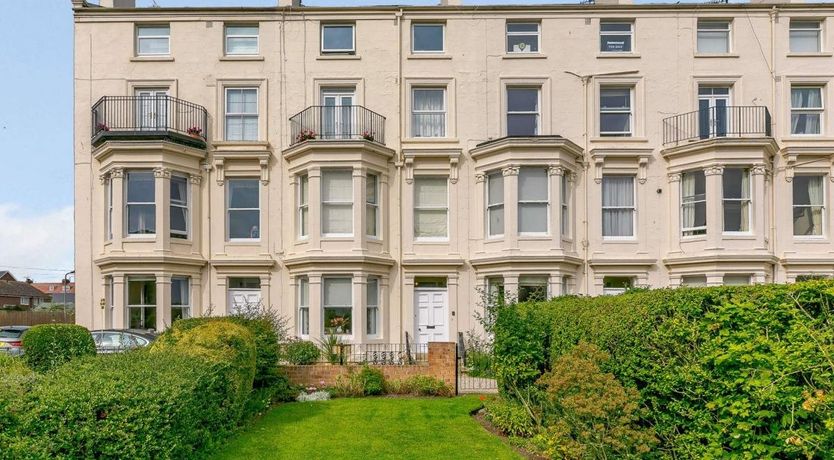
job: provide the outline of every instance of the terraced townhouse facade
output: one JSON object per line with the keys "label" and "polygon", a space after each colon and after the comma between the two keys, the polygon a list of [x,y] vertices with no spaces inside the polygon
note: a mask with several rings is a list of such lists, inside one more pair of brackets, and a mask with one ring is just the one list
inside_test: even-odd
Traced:
{"label": "terraced townhouse facade", "polygon": [[75,27],[75,221],[77,321],[86,327],[164,328],[178,317],[226,313],[258,301],[289,317],[295,336],[314,338],[333,332],[352,342],[402,342],[407,332],[415,341],[454,340],[459,332],[475,329],[484,291],[527,299],[572,294],[615,294],[632,285],[653,287],[788,282],[810,276],[833,275],[834,121],[830,107],[834,99],[834,4],[791,3],[630,5],[613,2],[546,6],[308,7],[290,3],[268,8],[133,8],[132,1],[105,0],[98,6],[73,0]]}

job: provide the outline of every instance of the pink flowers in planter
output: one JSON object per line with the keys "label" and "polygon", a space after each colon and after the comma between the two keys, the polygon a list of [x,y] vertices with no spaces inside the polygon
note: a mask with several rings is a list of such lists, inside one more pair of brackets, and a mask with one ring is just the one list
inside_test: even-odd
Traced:
{"label": "pink flowers in planter", "polygon": [[187,129],[187,134],[197,137],[197,136],[201,136],[202,132],[202,128],[195,126],[191,127]]}
{"label": "pink flowers in planter", "polygon": [[363,139],[370,141],[374,141],[374,132],[365,130],[367,131],[363,131],[362,135]]}
{"label": "pink flowers in planter", "polygon": [[108,131],[111,129],[104,123],[98,123],[96,126],[97,131]]}
{"label": "pink flowers in planter", "polygon": [[317,134],[314,130],[310,129],[302,129],[296,137],[296,142],[300,142],[308,140],[316,139]]}

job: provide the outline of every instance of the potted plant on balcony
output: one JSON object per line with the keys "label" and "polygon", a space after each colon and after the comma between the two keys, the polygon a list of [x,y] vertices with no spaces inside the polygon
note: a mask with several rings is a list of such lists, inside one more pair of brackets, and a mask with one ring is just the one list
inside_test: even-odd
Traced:
{"label": "potted plant on balcony", "polygon": [[317,133],[311,129],[302,129],[298,134],[296,137],[296,142],[300,142],[308,140],[316,139],[317,135]]}
{"label": "potted plant on balcony", "polygon": [[201,128],[197,126],[193,126],[187,129],[187,134],[193,137],[201,137],[202,132],[202,128]]}
{"label": "potted plant on balcony", "polygon": [[362,132],[362,138],[368,141],[374,141],[374,133],[371,131],[366,131],[368,130]]}

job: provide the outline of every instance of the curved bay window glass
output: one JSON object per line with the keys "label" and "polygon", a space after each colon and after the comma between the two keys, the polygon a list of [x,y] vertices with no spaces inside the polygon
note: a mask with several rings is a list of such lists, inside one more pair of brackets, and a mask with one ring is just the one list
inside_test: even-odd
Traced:
{"label": "curved bay window glass", "polygon": [[549,199],[549,191],[547,170],[542,167],[521,167],[518,178],[518,234],[548,234]]}
{"label": "curved bay window glass", "polygon": [[548,300],[548,276],[531,275],[519,276],[518,287],[518,302],[531,302]]}
{"label": "curved bay window glass", "polygon": [[184,239],[188,238],[188,218],[189,204],[188,179],[181,176],[172,176],[170,187],[170,233],[172,238],[177,238]]}
{"label": "curved bay window glass", "polygon": [[186,319],[191,317],[190,306],[190,278],[186,277],[172,277],[171,282],[171,322],[175,321],[179,319]]}
{"label": "curved bay window glass", "polygon": [[746,232],[750,231],[750,207],[751,203],[750,184],[750,177],[749,170],[744,168],[726,168],[723,172],[722,180],[723,184],[723,219],[724,221],[723,232]]}
{"label": "curved bay window glass", "polygon": [[682,174],[681,185],[681,215],[682,235],[687,236],[702,235],[706,234],[707,219],[706,218],[706,184],[704,171],[690,171]]}
{"label": "curved bay window glass", "polygon": [[499,236],[504,234],[504,183],[502,171],[496,171],[487,175],[487,216],[488,236]]}
{"label": "curved bay window glass", "polygon": [[127,192],[126,201],[127,227],[128,235],[151,235],[156,233],[155,228],[155,180],[153,172],[149,171],[132,171],[127,173]]}
{"label": "curved bay window glass", "polygon": [[129,277],[127,289],[128,291],[128,326],[132,329],[155,329],[156,325],[156,287],[155,278],[151,277]]}
{"label": "curved bay window glass", "polygon": [[323,278],[323,325],[324,331],[328,334],[341,334],[350,335],[352,332],[352,278],[348,277],[340,278]]}

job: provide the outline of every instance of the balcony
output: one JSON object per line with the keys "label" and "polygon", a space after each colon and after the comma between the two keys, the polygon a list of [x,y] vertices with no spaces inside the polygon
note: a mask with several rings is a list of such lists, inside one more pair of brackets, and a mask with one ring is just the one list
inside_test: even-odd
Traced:
{"label": "balcony", "polygon": [[204,107],[179,99],[165,95],[151,97],[129,96],[105,96],[98,100],[92,108],[92,145],[97,146],[108,140],[166,140],[202,149],[206,148],[207,122],[207,112]]}
{"label": "balcony", "polygon": [[311,106],[290,118],[290,144],[292,145],[311,140],[334,141],[362,139],[384,145],[385,117],[359,105],[346,105],[344,106]]}
{"label": "balcony", "polygon": [[684,143],[717,138],[737,138],[746,137],[751,138],[771,137],[771,117],[767,108],[763,106],[717,106],[672,116],[663,120],[663,146],[675,146]]}

